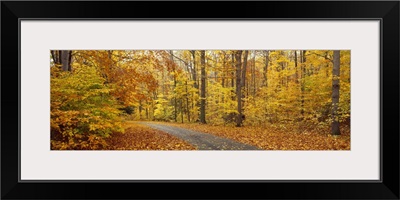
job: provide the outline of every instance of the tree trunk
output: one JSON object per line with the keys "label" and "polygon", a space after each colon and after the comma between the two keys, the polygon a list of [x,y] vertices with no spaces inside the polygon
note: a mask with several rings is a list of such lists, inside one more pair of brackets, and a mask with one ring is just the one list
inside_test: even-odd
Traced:
{"label": "tree trunk", "polygon": [[[193,61],[193,65],[192,76],[194,83],[194,88],[196,88],[196,93],[199,94],[199,86],[197,78],[196,56],[196,50],[190,50],[190,52],[192,55]],[[198,103],[200,102],[196,101],[196,105],[194,99],[194,95],[192,92],[192,100],[193,98],[192,104],[192,108],[194,111],[195,106],[199,107]],[[195,117],[196,115],[197,117],[198,115],[197,109],[194,113]],[[194,116],[194,119],[192,120],[195,120],[195,118]]]}
{"label": "tree trunk", "polygon": [[200,51],[201,55],[201,92],[200,117],[200,122],[204,124],[206,124],[206,120],[205,115],[206,115],[205,111],[206,97],[206,78],[205,61],[205,50],[201,50],[203,51]]}
{"label": "tree trunk", "polygon": [[55,64],[61,65],[61,51],[59,50],[51,50],[51,55],[52,53],[53,60]]}
{"label": "tree trunk", "polygon": [[142,117],[141,119],[142,107],[142,102],[143,101],[139,100],[139,118],[141,121]]}
{"label": "tree trunk", "polygon": [[149,118],[149,111],[148,106],[148,102],[146,99],[145,103],[146,107],[145,106],[146,117],[147,121]]}
{"label": "tree trunk", "polygon": [[270,51],[266,50],[265,55],[265,59],[264,74],[264,78],[263,83],[264,81],[263,85],[266,87],[268,87],[268,75],[267,77],[268,73],[269,57],[269,52]]}
{"label": "tree trunk", "polygon": [[57,65],[61,64],[60,61],[58,53],[60,51],[56,50],[58,51],[54,50],[51,50],[51,54],[54,64],[59,64]]}
{"label": "tree trunk", "polygon": [[223,89],[225,86],[225,81],[226,71],[225,73],[226,67],[226,55],[224,52],[223,56],[224,54],[223,58],[222,73],[222,82],[221,82]]}
{"label": "tree trunk", "polygon": [[297,63],[297,50],[294,51],[294,55],[295,59],[294,57],[295,67],[295,82],[298,83],[298,75],[297,66],[298,68]]}
{"label": "tree trunk", "polygon": [[183,104],[183,100],[181,97],[180,101],[180,105],[181,117],[181,123],[184,123],[184,113]]}
{"label": "tree trunk", "polygon": [[302,120],[304,120],[304,105],[305,99],[304,101],[305,84],[305,72],[306,68],[305,64],[306,60],[305,53],[306,55],[306,50],[302,50],[304,51],[301,51],[301,57],[302,61],[301,66],[301,112]]}
{"label": "tree trunk", "polygon": [[186,101],[186,107],[188,122],[192,121],[190,119],[190,115],[189,102],[188,93],[188,89],[187,80],[185,83],[186,88],[185,86],[185,90],[186,94],[185,93]]}
{"label": "tree trunk", "polygon": [[253,63],[252,67],[253,66],[252,74],[253,88],[253,98],[256,94],[256,84],[255,73],[256,69],[255,71],[256,56],[256,51],[254,51]]}
{"label": "tree trunk", "polygon": [[197,75],[196,60],[196,51],[194,50],[189,51],[191,52],[193,59],[193,66],[192,77],[194,81],[194,86],[197,90],[199,88],[198,86],[197,79]]}
{"label": "tree trunk", "polygon": [[232,53],[231,56],[232,69],[231,72],[231,86],[232,88],[235,87],[234,81],[235,77],[234,74],[235,66],[234,57],[234,53]]}
{"label": "tree trunk", "polygon": [[238,127],[242,126],[242,102],[241,83],[241,61],[242,52],[243,51],[239,50],[235,53],[236,65],[236,86],[237,104],[237,110],[238,114],[236,118],[236,126]]}
{"label": "tree trunk", "polygon": [[72,51],[69,51],[69,54],[68,61],[69,59],[68,64],[68,71],[72,71],[71,62],[72,64]]}
{"label": "tree trunk", "polygon": [[65,71],[71,71],[70,60],[70,51],[66,50],[62,50],[61,53],[61,58],[62,70]]}
{"label": "tree trunk", "polygon": [[[242,96],[241,97],[242,99],[246,97],[244,96],[248,95],[248,89],[247,91],[248,85],[246,83],[247,64],[248,56],[248,50],[246,50],[244,51],[243,60],[243,65],[241,75],[242,73],[241,82],[241,88],[243,91],[241,93]],[[241,109],[243,113],[244,102],[242,102],[241,104],[242,109]],[[246,95],[245,94],[246,92]]]}
{"label": "tree trunk", "polygon": [[[282,87],[285,86],[285,81],[284,79],[286,78],[282,78],[281,73],[280,75],[281,85]],[[284,62],[280,62],[281,69],[280,70],[281,72],[285,70],[285,64]],[[285,57],[284,52],[285,51],[280,51],[280,55],[281,57]]]}
{"label": "tree trunk", "polygon": [[333,64],[332,85],[332,135],[340,135],[339,122],[338,108],[339,104],[339,99],[340,79],[340,52],[339,50],[335,50],[334,52],[333,50]]}
{"label": "tree trunk", "polygon": [[246,83],[246,79],[247,65],[248,54],[248,50],[246,50],[244,51],[243,64],[243,71],[241,81],[241,86],[244,87],[245,87]]}
{"label": "tree trunk", "polygon": [[174,89],[173,91],[174,95],[174,121],[177,122],[177,104],[176,91],[175,91],[177,83],[176,76],[175,64],[174,62],[173,55],[173,51],[171,50],[169,51],[170,55],[170,58],[172,67],[174,74],[173,73]]}

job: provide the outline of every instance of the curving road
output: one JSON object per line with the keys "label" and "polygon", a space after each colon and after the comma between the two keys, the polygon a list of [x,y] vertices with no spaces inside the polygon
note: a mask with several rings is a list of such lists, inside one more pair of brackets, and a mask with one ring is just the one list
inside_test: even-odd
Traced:
{"label": "curving road", "polygon": [[254,146],[242,143],[229,139],[216,136],[210,134],[177,127],[173,126],[163,125],[165,124],[159,124],[148,122],[141,122],[141,124],[144,124],[152,128],[160,130],[182,139],[191,144],[195,146],[199,150],[262,150]]}

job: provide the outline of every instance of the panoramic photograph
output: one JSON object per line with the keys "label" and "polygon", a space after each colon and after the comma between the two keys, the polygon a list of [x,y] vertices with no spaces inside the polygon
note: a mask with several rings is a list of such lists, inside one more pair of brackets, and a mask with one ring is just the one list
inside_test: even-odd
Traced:
{"label": "panoramic photograph", "polygon": [[350,78],[351,50],[261,50],[236,49],[232,50],[176,50],[172,49],[148,50],[109,50],[50,50],[50,150],[130,150],[134,151],[185,150],[250,150],[254,151],[277,150],[350,150],[350,117]]}

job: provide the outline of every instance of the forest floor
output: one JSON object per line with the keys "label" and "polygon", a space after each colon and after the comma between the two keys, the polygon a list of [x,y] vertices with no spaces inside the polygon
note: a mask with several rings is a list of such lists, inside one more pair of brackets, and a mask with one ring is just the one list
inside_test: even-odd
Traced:
{"label": "forest floor", "polygon": [[144,124],[150,127],[170,134],[184,140],[189,143],[195,146],[199,150],[262,150],[252,145],[242,143],[231,139],[221,137],[206,133],[197,131],[190,130],[186,128],[182,128],[174,126],[170,126],[169,124],[165,123],[164,124],[148,122],[143,122],[140,124]]}
{"label": "forest floor", "polygon": [[[190,139],[192,137],[198,137],[198,134],[192,134],[195,133],[206,133],[217,136],[221,138],[226,138],[241,143],[245,144],[265,150],[350,150],[350,133],[344,133],[339,136],[333,136],[327,133],[319,133],[316,131],[305,131],[300,133],[294,129],[292,130],[282,130],[272,127],[242,127],[220,126],[215,126],[211,125],[194,123],[190,124],[171,123],[161,122],[141,122],[152,127],[177,136],[185,140],[190,143],[197,140],[196,138]],[[211,137],[209,135],[202,137],[202,140],[206,140]],[[194,146],[198,146],[195,143]]]}
{"label": "forest floor", "polygon": [[197,150],[194,146],[188,143],[183,140],[173,136],[167,133],[149,127],[145,125],[133,122],[125,122],[125,133],[114,133],[111,138],[107,138],[108,150]]}
{"label": "forest floor", "polygon": [[245,127],[217,126],[195,123],[185,124],[166,122],[141,122],[127,121],[125,127],[125,133],[116,133],[111,137],[107,139],[108,147],[109,150],[350,150],[350,134],[348,133],[338,136],[314,132],[305,132],[300,133],[295,130],[282,130],[272,127]]}

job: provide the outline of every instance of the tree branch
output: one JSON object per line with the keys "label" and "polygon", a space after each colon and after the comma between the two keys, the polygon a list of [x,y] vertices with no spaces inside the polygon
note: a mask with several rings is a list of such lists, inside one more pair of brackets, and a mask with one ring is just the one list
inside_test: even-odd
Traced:
{"label": "tree branch", "polygon": [[181,61],[182,62],[187,66],[189,65],[189,63],[185,61],[181,58],[177,57],[176,55],[172,54],[169,52],[167,52],[175,58]]}
{"label": "tree branch", "polygon": [[332,59],[328,57],[328,53],[327,51],[325,55],[318,54],[314,52],[310,52],[310,50],[308,55],[314,55],[325,58],[325,59],[330,61],[333,62],[333,59]]}

